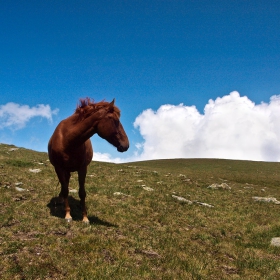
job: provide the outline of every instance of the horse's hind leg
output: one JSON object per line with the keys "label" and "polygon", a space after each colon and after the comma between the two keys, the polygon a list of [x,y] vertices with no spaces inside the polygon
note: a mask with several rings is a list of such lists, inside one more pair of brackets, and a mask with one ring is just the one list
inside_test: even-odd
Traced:
{"label": "horse's hind leg", "polygon": [[72,218],[70,214],[70,208],[68,199],[69,189],[68,189],[70,177],[70,172],[69,172],[57,167],[55,167],[55,170],[59,179],[61,186],[61,191],[59,195],[59,198],[64,201],[65,211],[65,218],[68,222],[72,221]]}
{"label": "horse's hind leg", "polygon": [[78,171],[79,187],[79,196],[81,201],[81,205],[83,218],[83,222],[88,223],[89,223],[88,217],[87,216],[87,212],[85,202],[86,195],[85,186],[85,179],[87,171],[87,167],[84,167]]}

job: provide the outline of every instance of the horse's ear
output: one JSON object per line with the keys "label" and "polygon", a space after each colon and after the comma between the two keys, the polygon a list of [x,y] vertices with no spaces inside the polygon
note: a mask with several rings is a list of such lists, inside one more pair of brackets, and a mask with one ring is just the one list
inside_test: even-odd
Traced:
{"label": "horse's ear", "polygon": [[112,102],[109,103],[109,110],[110,112],[114,112],[115,108],[114,106],[115,104],[115,97]]}
{"label": "horse's ear", "polygon": [[115,101],[115,97],[110,104],[110,106],[114,106]]}

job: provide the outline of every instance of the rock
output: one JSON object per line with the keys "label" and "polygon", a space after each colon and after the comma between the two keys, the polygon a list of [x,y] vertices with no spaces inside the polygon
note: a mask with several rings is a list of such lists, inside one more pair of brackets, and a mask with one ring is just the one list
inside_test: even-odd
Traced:
{"label": "rock", "polygon": [[226,189],[230,190],[231,188],[228,184],[224,183],[220,184],[215,183],[211,185],[206,188],[213,189]]}
{"label": "rock", "polygon": [[15,187],[16,190],[20,192],[22,192],[26,190],[24,189],[19,187]]}
{"label": "rock", "polygon": [[177,195],[173,195],[171,196],[181,202],[187,203],[188,204],[192,204],[193,202],[184,198],[185,197],[175,196]]}
{"label": "rock", "polygon": [[125,196],[129,197],[132,195],[128,195],[121,192],[115,192],[114,195],[119,196]]}
{"label": "rock", "polygon": [[27,200],[27,198],[23,196],[19,195],[18,195],[12,199],[14,200],[12,201],[18,202],[23,200]]}
{"label": "rock", "polygon": [[11,149],[7,150],[11,152],[19,150],[19,148],[10,148]]}
{"label": "rock", "polygon": [[198,204],[202,206],[207,206],[205,207],[213,208],[214,206],[206,203],[200,202],[195,202]]}
{"label": "rock", "polygon": [[252,197],[253,200],[259,202],[270,202],[276,204],[280,204],[280,200],[279,202],[276,198],[272,197]]}
{"label": "rock", "polygon": [[41,169],[29,169],[30,172],[34,173],[38,173],[42,171]]}
{"label": "rock", "polygon": [[191,179],[187,178],[182,180],[184,182],[191,182]]}
{"label": "rock", "polygon": [[143,186],[143,189],[147,191],[154,191],[154,189],[149,187]]}
{"label": "rock", "polygon": [[271,243],[272,246],[280,247],[280,237],[274,237],[276,238],[272,238]]}
{"label": "rock", "polygon": [[114,192],[114,195],[123,195],[123,193],[119,192]]}
{"label": "rock", "polygon": [[69,192],[72,193],[77,193],[79,191],[75,189],[70,189]]}

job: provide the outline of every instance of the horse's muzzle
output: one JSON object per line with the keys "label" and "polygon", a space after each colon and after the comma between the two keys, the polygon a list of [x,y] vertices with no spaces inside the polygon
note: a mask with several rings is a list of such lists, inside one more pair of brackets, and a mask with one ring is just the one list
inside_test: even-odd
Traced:
{"label": "horse's muzzle", "polygon": [[121,145],[117,147],[118,152],[124,152],[128,150],[129,146],[130,145],[123,146]]}

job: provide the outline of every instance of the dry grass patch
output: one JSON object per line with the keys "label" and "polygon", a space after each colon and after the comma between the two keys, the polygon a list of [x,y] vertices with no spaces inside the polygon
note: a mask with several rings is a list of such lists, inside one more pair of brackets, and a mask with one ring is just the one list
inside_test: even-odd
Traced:
{"label": "dry grass patch", "polygon": [[[78,193],[72,191],[70,201],[73,222],[65,223],[63,207],[56,203],[55,198],[60,191],[54,170],[47,160],[47,154],[21,149],[10,150],[16,147],[1,144],[0,152],[0,279],[278,279],[280,275],[279,255],[280,249],[270,245],[271,238],[280,236],[279,205],[271,203],[255,202],[251,197],[258,196],[272,196],[280,201],[279,178],[279,163],[252,162],[204,159],[196,160],[161,160],[117,165],[113,164],[94,162],[90,165],[86,183],[88,212],[90,224],[85,226],[81,221]],[[70,184],[70,190],[78,190],[77,176],[73,174]],[[208,189],[209,185],[226,183],[230,188],[222,189]],[[174,199],[174,196],[184,198],[193,204]],[[40,168],[41,172],[33,173],[28,170]],[[210,208],[204,204],[215,206]]]}

